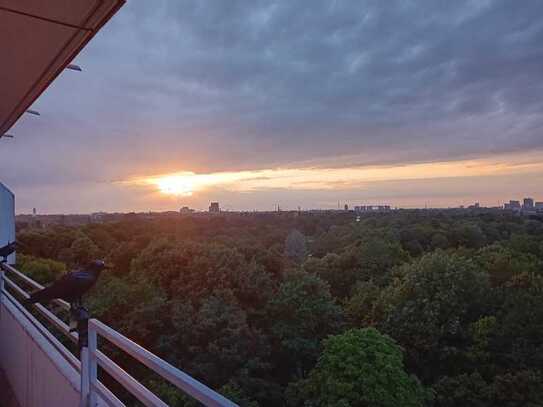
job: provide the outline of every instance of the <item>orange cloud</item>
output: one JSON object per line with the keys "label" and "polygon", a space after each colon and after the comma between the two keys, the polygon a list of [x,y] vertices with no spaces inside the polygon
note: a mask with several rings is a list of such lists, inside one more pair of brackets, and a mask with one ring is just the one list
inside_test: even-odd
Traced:
{"label": "orange cloud", "polygon": [[200,191],[219,188],[235,192],[245,192],[278,189],[315,190],[331,190],[339,188],[349,188],[360,187],[367,183],[373,182],[465,177],[495,176],[539,172],[543,171],[543,164],[540,156],[525,155],[505,156],[489,159],[479,159],[445,162],[424,163],[392,166],[357,167],[335,168],[286,168],[264,169],[229,172],[220,172],[199,174],[187,171],[153,176],[136,178],[125,182],[132,185],[153,186],[163,194],[189,196]]}

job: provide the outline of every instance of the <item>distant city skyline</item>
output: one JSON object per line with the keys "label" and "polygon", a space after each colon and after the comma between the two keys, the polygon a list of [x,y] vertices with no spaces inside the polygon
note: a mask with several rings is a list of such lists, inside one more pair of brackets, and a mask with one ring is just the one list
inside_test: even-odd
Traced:
{"label": "distant city skyline", "polygon": [[[485,209],[526,210],[536,210],[539,212],[543,211],[543,199],[539,200],[529,197],[520,200],[516,199],[511,199],[507,202],[495,205],[482,205],[477,201],[466,204],[462,204],[454,206],[429,206],[427,202],[422,206],[399,206],[392,204],[382,202],[378,203],[338,201],[335,207],[330,206],[324,207],[304,207],[300,206],[292,207],[286,207],[274,202],[273,207],[264,209],[250,208],[237,209],[230,206],[222,207],[220,201],[212,201],[207,208],[194,208],[183,204],[178,208],[169,208],[161,210],[121,211],[99,211],[84,213],[71,212],[66,215],[92,215],[96,216],[104,214],[123,213],[130,213],[134,212],[139,213],[157,213],[178,212],[181,214],[188,215],[196,213],[247,212],[283,212],[304,211],[323,210],[340,211],[363,212],[384,212],[401,209]],[[39,213],[34,207],[31,213],[20,212],[16,215],[34,216],[43,215],[61,215],[64,213]]]}
{"label": "distant city skyline", "polygon": [[40,213],[77,213],[175,210],[184,205],[206,211],[211,201],[219,201],[225,210],[268,210],[278,203],[284,208],[335,208],[338,199],[351,205],[363,202],[404,207],[455,207],[479,202],[483,206],[499,206],[513,197],[543,195],[543,106],[541,102],[543,62],[541,22],[543,2],[525,1],[520,8],[515,2],[418,2],[310,1],[261,3],[241,0],[235,2],[158,0],[150,2],[129,1],[74,61],[83,72],[64,71],[31,107],[42,115],[24,115],[9,132],[17,136],[0,144],[1,180],[16,193],[16,213],[30,213],[35,206]]}

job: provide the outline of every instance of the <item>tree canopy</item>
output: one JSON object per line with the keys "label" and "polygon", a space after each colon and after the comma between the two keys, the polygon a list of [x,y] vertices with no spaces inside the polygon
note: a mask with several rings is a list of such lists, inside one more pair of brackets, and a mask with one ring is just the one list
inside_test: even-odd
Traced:
{"label": "tree canopy", "polygon": [[364,407],[395,407],[400,405],[407,407],[419,407],[423,405],[425,398],[425,391],[416,378],[408,374],[404,369],[402,350],[390,337],[383,335],[373,328],[352,329],[341,334],[330,337],[324,341],[324,349],[315,367],[310,373],[309,378],[298,384],[305,406],[341,406]]}
{"label": "tree canopy", "polygon": [[[77,226],[53,225],[45,227],[18,224],[17,237],[24,249],[17,257],[19,269],[44,285],[95,256],[112,264],[85,300],[94,315],[183,370],[247,407],[299,406],[543,407],[543,217],[524,218],[502,210],[473,210],[403,210],[362,215],[358,222],[353,212],[321,212],[242,213],[148,216],[128,215],[118,221]],[[173,406],[198,405],[126,356],[109,352],[112,358]],[[118,395],[130,405],[130,399],[121,391]],[[115,383],[102,379],[118,390]]]}

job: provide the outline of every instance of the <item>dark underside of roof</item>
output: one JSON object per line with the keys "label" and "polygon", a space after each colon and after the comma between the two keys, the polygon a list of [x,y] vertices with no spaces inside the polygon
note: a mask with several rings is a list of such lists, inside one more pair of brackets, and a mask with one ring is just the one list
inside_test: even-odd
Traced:
{"label": "dark underside of roof", "polygon": [[74,58],[88,42],[115,13],[124,4],[123,0],[0,0],[0,136],[6,133],[37,98]]}

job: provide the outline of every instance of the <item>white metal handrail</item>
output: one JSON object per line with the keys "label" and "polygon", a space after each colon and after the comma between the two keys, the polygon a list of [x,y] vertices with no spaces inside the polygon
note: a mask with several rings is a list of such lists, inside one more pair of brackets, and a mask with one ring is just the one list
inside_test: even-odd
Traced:
{"label": "white metal handrail", "polygon": [[101,353],[93,352],[89,348],[90,368],[91,372],[89,375],[89,387],[90,391],[89,396],[92,406],[95,401],[95,396],[92,390],[95,389],[97,383],[98,383],[96,375],[97,366],[99,365],[109,374],[142,403],[147,406],[167,407],[168,405],[159,398],[109,358]]}
{"label": "white metal handrail", "polygon": [[180,389],[202,403],[207,406],[232,407],[237,405],[190,376],[147,350],[101,322],[92,318],[89,322],[89,350],[91,361],[91,365],[97,362],[109,372],[112,376],[117,377],[118,372],[112,373],[113,367],[109,365],[107,369],[103,364],[104,360],[96,355],[97,333],[136,359]]}
{"label": "white metal handrail", "polygon": [[[6,263],[2,263],[1,266],[4,270],[14,274],[15,275],[26,283],[36,289],[40,290],[46,287],[38,283],[19,271],[13,267]],[[52,301],[54,302],[62,307],[63,309],[67,310],[71,309],[69,303],[60,299],[56,299]]]}
{"label": "white metal handrail", "polygon": [[[38,311],[50,322],[70,339],[72,342],[77,343],[78,339],[78,334],[70,331],[68,325],[65,323],[44,306],[38,303],[37,304],[33,304]],[[24,299],[27,299],[31,296],[22,289],[14,282],[6,276],[4,276],[5,283],[16,292]]]}
{"label": "white metal handrail", "polygon": [[[81,375],[81,390],[82,398],[86,404],[95,407],[98,394],[110,406],[118,407],[125,406],[114,394],[97,379],[97,367],[101,367],[127,390],[145,405],[150,406],[167,407],[164,402],[98,349],[97,344],[97,338],[98,334],[155,372],[181,390],[207,406],[222,407],[233,407],[237,405],[190,376],[165,361],[98,320],[94,319],[89,320],[89,347],[82,349],[81,362],[63,345],[5,289],[5,284],[21,297],[27,299],[30,295],[4,273],[12,273],[27,284],[36,289],[40,289],[44,287],[9,265],[2,263],[0,267],[0,297],[3,295],[21,310],[24,314]],[[34,308],[64,335],[74,342],[78,342],[78,335],[70,331],[68,325],[41,304],[33,304]],[[71,305],[62,300],[53,300],[64,309],[69,310]]]}
{"label": "white metal handrail", "polygon": [[111,391],[100,382],[98,381],[94,387],[94,389],[98,395],[100,395],[103,399],[107,401],[107,404],[111,407],[126,407],[124,403],[119,400]]}

